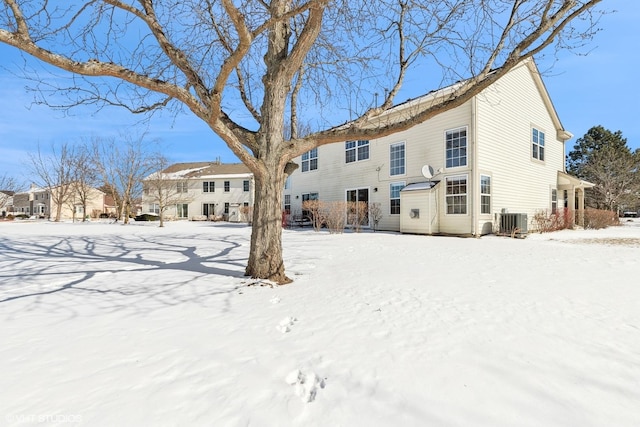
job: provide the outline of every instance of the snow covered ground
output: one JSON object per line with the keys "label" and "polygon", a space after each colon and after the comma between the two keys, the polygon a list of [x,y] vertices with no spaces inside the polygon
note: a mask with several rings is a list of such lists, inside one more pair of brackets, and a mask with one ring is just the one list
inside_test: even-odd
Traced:
{"label": "snow covered ground", "polygon": [[154,224],[60,224],[44,222],[0,222],[0,425],[187,426],[640,426],[640,220],[618,227],[597,231],[565,231],[516,239],[489,236],[478,239],[373,233],[333,235],[305,230],[283,230],[287,272],[296,282],[276,289],[243,277],[251,230],[242,224],[171,222],[163,229]]}

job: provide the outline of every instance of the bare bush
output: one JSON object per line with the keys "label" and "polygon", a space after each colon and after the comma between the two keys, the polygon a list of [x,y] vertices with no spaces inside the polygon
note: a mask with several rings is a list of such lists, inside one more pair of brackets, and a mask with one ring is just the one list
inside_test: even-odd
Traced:
{"label": "bare bush", "polygon": [[372,223],[372,227],[375,233],[379,224],[380,219],[382,219],[383,215],[380,203],[370,203],[369,208],[369,213]]}
{"label": "bare bush", "polygon": [[610,226],[615,226],[620,224],[618,216],[614,211],[593,209],[589,208],[584,210],[584,229],[599,229],[606,228]]}
{"label": "bare bush", "polygon": [[540,233],[551,232],[573,227],[573,216],[569,210],[565,208],[550,214],[547,210],[541,210],[535,213],[533,218],[533,222],[537,227],[537,231]]}
{"label": "bare bush", "polygon": [[356,232],[360,232],[363,226],[368,224],[369,218],[369,213],[368,204],[365,202],[358,201],[360,202],[348,202],[348,225]]}
{"label": "bare bush", "polygon": [[346,225],[346,217],[345,213],[347,209],[347,201],[335,201],[333,202],[327,202],[327,211],[326,224],[328,229],[331,234],[336,234],[343,233],[344,229]]}
{"label": "bare bush", "polygon": [[309,219],[311,220],[313,227],[315,231],[320,231],[325,224],[326,226],[327,210],[327,203],[319,200],[305,200],[302,205],[303,210],[308,212]]}

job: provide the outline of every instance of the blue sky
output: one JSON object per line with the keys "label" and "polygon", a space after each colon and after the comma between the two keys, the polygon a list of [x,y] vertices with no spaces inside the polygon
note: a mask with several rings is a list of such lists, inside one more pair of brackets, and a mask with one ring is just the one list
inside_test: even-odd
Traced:
{"label": "blue sky", "polygon": [[[636,54],[640,41],[640,30],[634,29],[640,20],[640,2],[627,0],[604,0],[603,7],[617,11],[603,17],[600,24],[602,31],[597,34],[586,56],[564,51],[553,64],[543,62],[539,64],[544,80],[564,127],[576,136],[566,145],[570,151],[576,139],[585,134],[591,126],[600,125],[613,131],[621,130],[631,148],[640,148],[639,103],[637,77],[640,64],[640,56]],[[9,47],[0,44],[0,127],[0,176],[7,174],[24,180],[29,153],[34,153],[39,145],[44,149],[61,142],[75,142],[92,137],[115,137],[135,125],[140,119],[123,110],[109,109],[98,112],[88,108],[71,110],[70,116],[43,106],[31,105],[33,96],[24,89],[30,83],[17,76],[22,59]],[[148,130],[149,137],[160,141],[163,151],[171,162],[212,160],[218,157],[225,162],[236,162],[236,158],[218,137],[198,119],[188,113],[174,118],[165,112],[151,119]],[[402,92],[405,96],[416,97],[433,88],[414,88],[409,81]]]}

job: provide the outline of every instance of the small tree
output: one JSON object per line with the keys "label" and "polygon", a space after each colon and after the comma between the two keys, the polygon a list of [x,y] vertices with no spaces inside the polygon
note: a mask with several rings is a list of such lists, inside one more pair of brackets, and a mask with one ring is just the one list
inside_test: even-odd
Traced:
{"label": "small tree", "polygon": [[137,137],[129,135],[123,135],[120,140],[95,138],[92,144],[92,152],[95,163],[102,180],[111,191],[115,201],[119,203],[117,211],[117,218],[123,215],[125,224],[129,222],[132,207],[142,192],[142,180],[153,171],[155,154],[149,150],[148,144],[144,139],[144,135]]}
{"label": "small tree", "polygon": [[383,215],[380,203],[370,203],[369,206],[369,213],[372,223],[372,227],[375,233],[376,229],[377,230],[379,223],[380,219],[382,219]]}
{"label": "small tree", "polygon": [[37,180],[36,184],[46,190],[50,196],[50,202],[55,208],[54,221],[60,221],[63,206],[67,204],[73,192],[72,184],[74,176],[74,164],[75,154],[74,147],[65,142],[58,147],[52,144],[50,154],[43,154],[39,145],[36,153],[32,153],[29,157],[30,163],[30,168],[33,175]]}
{"label": "small tree", "polygon": [[96,195],[96,187],[98,183],[98,172],[90,148],[87,143],[76,148],[72,161],[72,189],[72,195],[70,199],[75,219],[75,209],[77,205],[82,206],[83,217],[82,222],[86,221],[88,214],[88,204],[90,199]]}

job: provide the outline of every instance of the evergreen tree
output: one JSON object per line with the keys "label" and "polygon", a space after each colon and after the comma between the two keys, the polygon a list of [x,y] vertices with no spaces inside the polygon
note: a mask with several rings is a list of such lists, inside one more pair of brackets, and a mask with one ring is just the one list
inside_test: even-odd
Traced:
{"label": "evergreen tree", "polygon": [[638,173],[640,166],[640,150],[632,152],[627,145],[627,140],[622,135],[621,131],[612,132],[601,126],[594,126],[585,135],[577,140],[573,150],[567,155],[567,171],[579,178],[596,184],[587,199],[587,205],[601,209],[618,210],[631,206],[635,209],[638,204],[640,189],[640,177]]}

